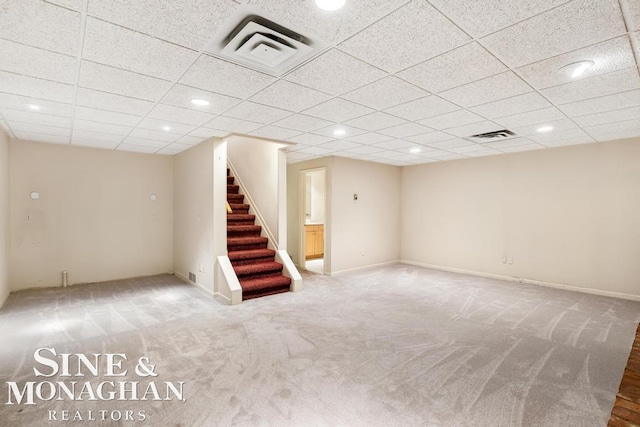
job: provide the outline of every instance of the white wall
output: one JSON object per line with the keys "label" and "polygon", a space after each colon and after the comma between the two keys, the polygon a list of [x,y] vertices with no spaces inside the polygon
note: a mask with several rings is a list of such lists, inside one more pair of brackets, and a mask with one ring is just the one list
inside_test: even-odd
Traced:
{"label": "white wall", "polygon": [[[279,185],[285,186],[287,182],[279,183],[281,175],[279,171],[280,159],[280,151],[286,144],[278,143],[254,138],[235,136],[227,138],[227,153],[229,161],[238,175],[236,179],[241,182],[254,202],[253,208],[258,210],[264,222],[263,226],[267,227],[275,240],[275,244],[279,246],[279,208],[285,209],[286,200],[279,200]],[[245,204],[249,202],[245,198]]]}
{"label": "white wall", "polygon": [[213,244],[214,226],[213,191],[214,187],[213,174],[214,140],[208,140],[188,150],[174,156],[174,182],[175,194],[174,217],[174,255],[173,260],[175,273],[183,278],[188,280],[189,272],[196,274],[196,283],[210,293],[214,293],[214,251]]}
{"label": "white wall", "polygon": [[[10,282],[12,290],[61,285],[61,270],[68,270],[70,283],[84,283],[172,272],[173,172],[173,161],[171,157],[13,140],[10,143]],[[31,200],[28,194],[37,190],[41,195],[40,200]],[[156,201],[149,200],[152,193],[158,197]]]}
{"label": "white wall", "polygon": [[[300,229],[303,225],[300,219],[300,210],[304,208],[304,201],[300,201],[305,178],[299,172],[322,167],[326,168],[326,199],[325,246],[325,271],[332,274],[397,261],[400,256],[399,220],[400,216],[399,208],[400,198],[399,193],[401,173],[398,167],[339,157],[327,157],[319,159],[291,164],[288,166],[289,251],[293,259],[300,261]],[[358,193],[358,201],[353,200],[353,193]]]}
{"label": "white wall", "polygon": [[10,291],[9,280],[9,191],[10,186],[9,181],[9,139],[5,132],[0,127],[0,308],[8,296]]}
{"label": "white wall", "polygon": [[321,224],[325,222],[325,170],[317,170],[319,171],[310,172],[307,176],[310,181],[310,211],[309,221],[313,223],[319,223]]}
{"label": "white wall", "polygon": [[[566,285],[600,291],[639,296],[640,253],[640,138],[627,140],[567,147],[407,167],[403,168],[401,189],[402,197],[402,259],[423,264]],[[502,263],[502,257],[514,258],[512,265]]]}

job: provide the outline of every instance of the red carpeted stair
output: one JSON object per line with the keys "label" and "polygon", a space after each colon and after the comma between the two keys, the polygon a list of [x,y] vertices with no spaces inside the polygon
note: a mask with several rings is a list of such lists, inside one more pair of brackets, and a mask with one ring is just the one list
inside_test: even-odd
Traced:
{"label": "red carpeted stair", "polygon": [[244,203],[244,195],[239,194],[239,186],[234,184],[234,177],[230,176],[230,170],[227,168],[227,200],[233,212],[227,214],[227,241],[228,255],[243,290],[243,300],[289,291],[291,279],[282,275],[283,265],[275,261],[275,251],[267,248],[268,239],[261,236],[262,227],[255,224],[255,216],[248,213],[250,206]]}

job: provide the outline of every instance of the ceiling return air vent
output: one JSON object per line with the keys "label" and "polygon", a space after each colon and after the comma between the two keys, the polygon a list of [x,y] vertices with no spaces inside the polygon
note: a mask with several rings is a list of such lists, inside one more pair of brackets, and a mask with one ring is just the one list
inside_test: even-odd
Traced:
{"label": "ceiling return air vent", "polygon": [[480,134],[472,135],[464,139],[477,143],[486,143],[498,141],[512,138],[516,137],[515,133],[509,130],[504,129]]}
{"label": "ceiling return air vent", "polygon": [[213,55],[274,76],[280,76],[321,52],[328,44],[299,33],[260,15],[248,7],[241,7],[223,26],[216,36],[207,46],[204,51]]}

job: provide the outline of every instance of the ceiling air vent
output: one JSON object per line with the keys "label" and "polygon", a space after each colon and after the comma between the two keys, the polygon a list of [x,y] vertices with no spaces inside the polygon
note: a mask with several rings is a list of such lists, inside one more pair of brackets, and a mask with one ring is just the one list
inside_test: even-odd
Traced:
{"label": "ceiling air vent", "polygon": [[478,143],[485,143],[503,140],[515,137],[516,135],[511,131],[505,129],[501,130],[478,134],[465,138],[466,139]]}
{"label": "ceiling air vent", "polygon": [[328,45],[324,43],[299,33],[262,16],[249,8],[243,7],[231,17],[214,38],[203,51],[224,59],[276,76],[281,75],[321,52]]}

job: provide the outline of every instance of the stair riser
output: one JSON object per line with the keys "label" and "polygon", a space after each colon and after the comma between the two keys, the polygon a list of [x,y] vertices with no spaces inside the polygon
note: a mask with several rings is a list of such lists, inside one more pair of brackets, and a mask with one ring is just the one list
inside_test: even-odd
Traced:
{"label": "stair riser", "polygon": [[246,278],[256,279],[258,278],[277,277],[281,275],[282,275],[282,269],[279,270],[259,273],[237,274],[238,279],[241,281]]}
{"label": "stair riser", "polygon": [[235,177],[227,176],[227,184],[230,185],[234,184],[235,179],[233,178]]}
{"label": "stair riser", "polygon": [[238,194],[227,194],[227,201],[231,204],[243,204],[244,200],[244,195]]}
{"label": "stair riser", "polygon": [[261,236],[260,232],[235,232],[233,233],[228,231],[227,234],[228,238],[248,237],[261,237]]}
{"label": "stair riser", "polygon": [[260,244],[240,245],[228,245],[228,250],[231,251],[251,250],[256,249],[266,249],[267,247],[267,243],[258,243]]}
{"label": "stair riser", "polygon": [[[235,221],[231,223],[235,225],[252,225],[255,223],[251,221]],[[228,224],[230,223],[229,221]]]}
{"label": "stair riser", "polygon": [[266,262],[271,262],[275,259],[272,255],[271,257],[267,257],[247,259],[237,260],[231,261],[232,266],[238,266],[245,265],[258,264]]}
{"label": "stair riser", "polygon": [[268,291],[260,292],[250,292],[244,293],[243,291],[243,301],[271,295],[288,292],[291,288],[288,286],[281,286]]}
{"label": "stair riser", "polygon": [[239,186],[237,185],[227,185],[227,194],[238,194],[239,192]]}

